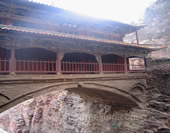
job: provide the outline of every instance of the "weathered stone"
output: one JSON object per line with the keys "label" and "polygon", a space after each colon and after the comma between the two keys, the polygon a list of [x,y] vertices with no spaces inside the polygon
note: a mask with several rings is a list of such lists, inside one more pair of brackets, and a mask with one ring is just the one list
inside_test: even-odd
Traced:
{"label": "weathered stone", "polygon": [[31,132],[29,133],[42,132],[59,133],[66,133],[70,132],[79,133],[112,133],[116,132],[123,133],[165,133],[169,132],[170,126],[169,104],[170,98],[168,95],[164,95],[169,86],[170,74],[169,70],[155,70],[149,73],[149,77],[147,81],[148,87],[145,91],[146,95],[146,101],[144,108],[132,108],[126,107],[121,105],[117,106],[111,103],[106,103],[95,100],[89,99],[81,96],[75,93],[68,91],[57,91],[32,99],[21,104],[1,114],[0,117],[1,128],[2,128],[10,133],[15,132]]}

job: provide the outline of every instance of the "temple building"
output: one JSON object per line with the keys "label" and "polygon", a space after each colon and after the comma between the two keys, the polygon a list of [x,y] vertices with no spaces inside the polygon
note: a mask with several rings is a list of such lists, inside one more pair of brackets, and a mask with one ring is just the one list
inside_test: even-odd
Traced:
{"label": "temple building", "polygon": [[[62,74],[81,74],[86,73],[90,74],[109,73],[145,72],[145,57],[152,51],[160,49],[161,47],[156,48],[148,45],[143,45],[139,44],[137,32],[140,29],[144,26],[134,26],[114,21],[109,20],[97,19],[80,15],[58,8],[24,0],[0,0],[0,74],[55,74],[59,73]],[[137,44],[131,44],[123,42],[124,35],[135,32],[136,34]]]}

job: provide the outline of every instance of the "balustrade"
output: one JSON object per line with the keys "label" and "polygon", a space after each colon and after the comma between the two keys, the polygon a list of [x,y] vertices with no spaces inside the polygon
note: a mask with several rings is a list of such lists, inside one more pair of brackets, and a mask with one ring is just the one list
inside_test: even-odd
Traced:
{"label": "balustrade", "polygon": [[[16,62],[13,62],[16,64],[16,68],[15,72],[18,73],[56,73],[57,71],[57,62],[48,60],[47,61],[41,60],[21,60],[17,59]],[[99,73],[99,63],[91,62],[61,62],[61,72],[64,73]],[[106,73],[109,72],[125,72],[125,65],[123,64],[106,63],[102,63],[102,72]],[[8,59],[0,59],[0,73],[9,73],[10,71],[10,66],[9,68],[10,60]],[[145,70],[145,66],[143,65],[133,65],[127,64],[127,71],[130,72],[144,72]]]}
{"label": "balustrade", "polygon": [[64,73],[99,73],[99,65],[98,63],[90,62],[61,62],[61,71]]}
{"label": "balustrade", "polygon": [[141,65],[127,64],[127,59],[125,55],[124,59],[124,63],[119,64],[113,63],[102,63],[101,55],[98,56],[100,57],[98,61],[99,62],[87,62],[83,61],[79,62],[69,61],[59,61],[62,60],[58,57],[63,57],[59,54],[57,54],[58,59],[56,60],[37,60],[15,59],[15,51],[13,48],[11,51],[11,58],[9,59],[0,58],[0,73],[99,73],[104,72],[102,73],[113,72],[119,73],[130,72],[144,72],[145,70],[145,65]]}
{"label": "balustrade", "polygon": [[125,69],[124,64],[120,64],[108,63],[103,63],[103,72],[125,72]]}
{"label": "balustrade", "polygon": [[56,61],[51,61],[47,60],[49,61],[37,60],[16,60],[16,71],[17,73],[22,72],[22,73],[26,72],[35,73],[56,73]]}
{"label": "balustrade", "polygon": [[0,73],[8,73],[9,71],[9,59],[1,59],[0,57]]}

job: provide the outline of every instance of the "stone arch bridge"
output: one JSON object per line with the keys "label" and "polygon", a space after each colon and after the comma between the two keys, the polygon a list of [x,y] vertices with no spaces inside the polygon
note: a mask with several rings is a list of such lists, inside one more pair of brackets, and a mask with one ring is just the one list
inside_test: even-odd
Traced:
{"label": "stone arch bridge", "polygon": [[78,94],[83,97],[90,98],[103,102],[109,102],[123,106],[130,106],[130,107],[134,106],[143,107],[143,104],[145,97],[146,79],[147,75],[144,73],[128,73],[124,74],[85,74],[69,75],[66,74],[56,75],[2,75],[0,77],[0,113],[24,101],[38,96],[47,93],[58,90],[68,90]]}

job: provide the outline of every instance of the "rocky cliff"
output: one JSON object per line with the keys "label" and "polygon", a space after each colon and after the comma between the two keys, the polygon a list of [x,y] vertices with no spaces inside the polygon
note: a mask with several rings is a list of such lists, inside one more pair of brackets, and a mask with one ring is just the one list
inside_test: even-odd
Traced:
{"label": "rocky cliff", "polygon": [[146,103],[148,112],[144,127],[146,130],[146,132],[144,133],[170,133],[170,71],[165,69],[164,67],[159,67],[159,69],[156,69],[150,72],[149,75],[147,82],[148,86],[146,93],[147,97],[147,101]]}
{"label": "rocky cliff", "polygon": [[87,99],[82,98],[78,95],[74,93],[67,91],[60,92],[53,92],[25,102],[5,112],[0,115],[0,123],[2,128],[10,133],[70,133],[119,133],[117,132],[124,133],[134,133],[141,129],[143,125],[143,121],[146,117],[145,110],[141,110],[137,108],[133,108],[133,109],[125,107],[120,106],[120,107],[112,105],[101,103]]}
{"label": "rocky cliff", "polygon": [[[138,31],[138,33],[140,44],[151,44],[156,46],[158,44],[164,45],[167,48],[157,52],[152,53],[152,57],[155,58],[170,58],[170,25],[170,4],[169,0],[156,0],[156,2],[152,5],[146,9],[143,21],[141,25],[146,25],[145,28],[142,29]],[[136,43],[136,40],[135,33],[134,33],[127,35],[124,39],[124,41],[129,42],[129,43],[134,42]]]}

